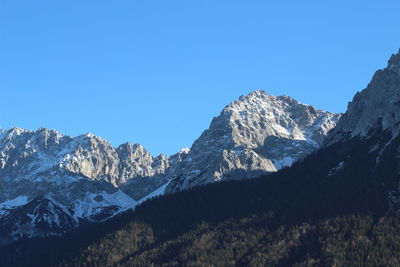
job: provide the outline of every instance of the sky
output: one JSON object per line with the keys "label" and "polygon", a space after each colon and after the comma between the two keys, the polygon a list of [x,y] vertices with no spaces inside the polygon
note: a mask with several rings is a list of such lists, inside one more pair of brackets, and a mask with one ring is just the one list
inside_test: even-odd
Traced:
{"label": "sky", "polygon": [[389,57],[400,49],[400,0],[369,1],[343,0],[330,1],[202,0],[158,0],[67,0],[0,0],[0,127],[9,128],[14,126],[35,130],[41,127],[51,128],[72,136],[91,132],[108,140],[115,146],[128,141],[142,144],[154,155],[161,153],[170,155],[191,144],[230,101],[261,88],[274,95],[289,95],[303,103],[334,112],[344,112],[355,93],[365,88],[376,70],[385,66]]}

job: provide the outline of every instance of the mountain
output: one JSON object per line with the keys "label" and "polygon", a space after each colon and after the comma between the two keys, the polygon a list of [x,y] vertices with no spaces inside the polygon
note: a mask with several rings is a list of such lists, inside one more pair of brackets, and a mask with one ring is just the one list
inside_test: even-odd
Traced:
{"label": "mountain", "polygon": [[139,144],[132,145],[131,143],[127,143],[119,146],[116,150],[119,156],[120,162],[119,172],[119,176],[121,180],[118,184],[126,183],[130,179],[140,177],[151,177],[159,175],[164,173],[169,166],[169,161],[167,157],[162,154],[155,158],[141,145]]}
{"label": "mountain", "polygon": [[15,179],[30,179],[38,175],[54,170],[61,170],[78,175],[80,175],[94,181],[101,181],[109,183],[115,186],[124,183],[131,178],[151,176],[164,172],[168,165],[167,159],[162,155],[154,159],[141,145],[133,145],[129,143],[124,144],[115,149],[110,143],[103,139],[92,134],[82,135],[74,138],[63,135],[56,131],[42,128],[35,132],[26,130],[19,128],[14,128],[3,132],[0,137],[1,146],[0,148],[1,176],[17,177]]}
{"label": "mountain", "polygon": [[[257,179],[228,180],[221,183],[211,183],[152,199],[137,207],[134,212],[125,213],[102,224],[79,230],[73,235],[50,242],[41,238],[43,249],[29,247],[30,255],[37,255],[39,251],[47,251],[40,257],[29,257],[29,263],[38,262],[42,266],[177,266],[184,265],[207,266],[219,265],[228,266],[398,266],[400,262],[400,224],[399,159],[400,144],[398,103],[400,98],[400,52],[391,58],[386,69],[377,71],[366,89],[357,93],[335,128],[318,149],[291,166]],[[27,244],[17,244],[2,251],[2,255],[8,255]],[[19,262],[25,257],[23,253],[17,254]],[[3,258],[4,263],[16,262],[11,259]],[[67,244],[69,250],[63,250]]]}
{"label": "mountain", "polygon": [[83,221],[102,221],[135,206],[144,201],[146,195],[163,185],[159,182],[156,187],[141,188],[142,193],[136,200],[117,188],[131,179],[142,177],[152,176],[163,173],[169,166],[168,159],[163,155],[153,158],[141,145],[124,144],[115,149],[105,140],[92,134],[82,135],[74,138],[63,135],[56,131],[43,128],[36,131],[30,131],[18,128],[1,131],[0,140],[0,232],[2,237],[0,243],[6,243],[16,239],[39,236],[59,235],[68,231],[77,226]]}
{"label": "mountain", "polygon": [[167,186],[167,192],[174,192],[210,182],[232,179],[242,179],[253,178],[291,166],[295,162],[319,148],[330,130],[334,128],[341,115],[315,109],[314,107],[300,103],[289,96],[273,96],[262,90],[258,90],[241,97],[224,108],[219,116],[213,119],[209,128],[195,141],[190,150],[177,165],[175,170],[171,175],[172,182]]}
{"label": "mountain", "polygon": [[345,113],[335,129],[330,135],[328,143],[331,144],[348,138],[357,137],[368,137],[369,133],[372,128],[381,128],[390,131],[393,136],[396,137],[400,128],[400,92],[399,88],[400,78],[400,52],[392,55],[385,69],[377,71],[366,89],[356,94],[348,106],[347,112]]}
{"label": "mountain", "polygon": [[181,151],[166,158],[162,155],[153,160],[153,168],[158,165],[160,165],[164,162],[163,159],[165,159],[166,168],[162,168],[162,171],[146,176],[137,177],[134,179],[130,179],[125,183],[120,185],[119,188],[124,192],[135,199],[140,199],[146,197],[150,193],[162,187],[164,188],[168,185],[170,181],[170,177],[172,177],[176,171],[177,164],[182,161],[186,154],[188,154],[190,150],[189,148],[183,148]]}
{"label": "mountain", "polygon": [[102,222],[128,209],[133,208],[149,198],[166,192],[170,193],[216,181],[253,178],[282,169],[315,150],[321,145],[330,129],[334,127],[340,115],[318,110],[309,105],[302,104],[287,96],[274,97],[264,91],[258,90],[228,105],[193,145],[191,149],[185,149],[169,157],[162,154],[154,158],[141,144],[126,143],[115,148],[103,138],[90,134],[72,137],[44,128],[34,131],[15,128],[0,131],[0,232],[2,236],[0,243],[5,244],[20,239],[64,234],[86,222]]}

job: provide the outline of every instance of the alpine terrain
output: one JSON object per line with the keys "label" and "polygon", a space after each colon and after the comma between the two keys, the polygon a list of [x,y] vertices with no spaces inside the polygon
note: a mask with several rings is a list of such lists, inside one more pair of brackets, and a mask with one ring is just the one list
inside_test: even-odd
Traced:
{"label": "alpine terrain", "polygon": [[302,104],[287,96],[276,97],[259,90],[242,97],[225,107],[219,116],[214,118],[209,128],[194,143],[191,149],[185,149],[169,157],[162,155],[154,157],[140,144],[125,143],[115,149],[108,141],[92,134],[70,137],[53,130],[42,128],[36,131],[14,128],[0,132],[0,244],[7,244],[20,239],[61,235],[83,223],[94,222],[101,222],[136,206],[147,199],[167,192],[171,193],[212,182],[225,180],[254,178],[290,166],[296,161],[320,147],[329,131],[334,127],[340,115],[318,110],[309,105]]}
{"label": "alpine terrain", "polygon": [[[43,128],[36,131],[30,131],[18,128],[13,128],[0,134],[0,243],[8,243],[20,238],[55,235],[60,235],[74,228],[84,221],[102,221],[130,208],[134,207],[146,199],[146,195],[153,192],[154,188],[140,187],[131,197],[117,188],[131,179],[156,176],[165,172],[169,165],[168,159],[162,155],[154,158],[140,145],[124,144],[115,149],[107,141],[92,134],[83,135],[74,138],[63,135],[56,131]],[[156,185],[162,186],[164,179],[158,179]],[[153,187],[155,182],[150,182]],[[179,157],[176,155],[171,158]]]}
{"label": "alpine terrain", "polygon": [[[34,246],[28,242],[17,242],[2,249],[2,263],[28,265],[33,263],[47,266],[400,266],[400,260],[400,175],[400,52],[391,57],[386,68],[376,72],[366,89],[356,94],[334,129],[329,134],[339,115],[322,112],[296,102],[288,97],[273,97],[259,90],[229,105],[193,145],[189,153],[185,154],[173,169],[173,175],[166,189],[175,194],[167,194],[148,200],[132,211],[125,212],[102,223],[93,223],[88,227],[80,227],[59,238],[49,239],[37,238]],[[254,172],[274,172],[256,179],[245,179],[253,176]],[[208,183],[219,180],[228,180],[221,183]]]}
{"label": "alpine terrain", "polygon": [[262,90],[258,90],[244,96],[225,107],[219,116],[213,119],[209,128],[195,141],[190,150],[177,165],[175,170],[171,175],[172,180],[167,188],[167,192],[173,192],[199,185],[221,180],[253,178],[291,166],[295,162],[320,147],[329,131],[336,125],[341,115],[319,110],[311,106],[300,103],[289,96],[273,96]]}

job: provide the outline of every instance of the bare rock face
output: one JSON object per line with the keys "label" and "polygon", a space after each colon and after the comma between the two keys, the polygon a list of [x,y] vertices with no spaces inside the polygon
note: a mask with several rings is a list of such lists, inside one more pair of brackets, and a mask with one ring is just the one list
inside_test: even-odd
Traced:
{"label": "bare rock face", "polygon": [[357,136],[364,137],[368,135],[369,130],[378,126],[385,130],[389,130],[397,135],[400,128],[400,51],[391,57],[386,68],[382,70],[377,70],[367,88],[362,91],[357,93],[349,104],[346,112],[342,117],[337,126],[330,135],[327,142],[329,144],[339,141],[343,139]]}
{"label": "bare rock face", "polygon": [[168,158],[163,155],[154,158],[146,151],[144,147],[138,144],[133,145],[130,143],[123,144],[116,149],[106,140],[92,134],[82,135],[74,138],[63,135],[56,131],[42,128],[35,132],[26,130],[19,128],[14,128],[2,132],[0,136],[0,176],[9,179],[14,176],[18,179],[35,177],[35,175],[55,170],[64,170],[74,174],[83,176],[96,181],[103,181],[111,184],[115,186],[125,183],[130,179],[138,177],[151,177],[165,172],[169,165]]}
{"label": "bare rock face", "polygon": [[174,174],[178,165],[189,152],[191,149],[185,148],[179,152],[167,158],[163,155],[161,155],[156,158],[152,158],[148,157],[149,161],[146,161],[145,166],[149,167],[141,167],[149,170],[146,175],[138,176],[132,179],[129,179],[125,184],[120,184],[119,188],[124,192],[133,198],[138,200],[150,194],[155,190],[161,188],[169,183],[170,179]]}
{"label": "bare rock face", "polygon": [[295,162],[316,149],[323,143],[326,136],[340,118],[340,114],[334,114],[329,112],[318,110],[309,105],[302,104],[288,96],[272,96],[263,91],[259,90],[242,97],[225,107],[219,116],[214,118],[209,128],[194,143],[190,151],[177,166],[173,176],[173,180],[167,188],[167,192],[173,192],[189,188],[193,186],[225,179],[239,179],[256,177],[269,172],[274,172]]}
{"label": "bare rock face", "polygon": [[[346,113],[342,116],[334,130],[329,134],[325,144],[327,146],[333,146],[355,142],[356,143],[361,143],[368,148],[368,156],[372,158],[371,162],[366,166],[362,166],[368,169],[370,173],[382,180],[378,184],[387,194],[387,203],[389,207],[398,209],[400,205],[400,183],[398,178],[400,173],[399,163],[400,153],[399,137],[400,131],[400,52],[391,56],[386,67],[376,72],[367,87],[363,91],[357,93],[349,104]],[[331,169],[328,175],[333,175],[345,169],[348,163],[352,159],[347,156],[335,167]],[[377,174],[380,170],[384,170],[384,174]],[[388,177],[391,177],[391,182],[388,182]]]}
{"label": "bare rock face", "polygon": [[73,173],[80,174],[94,180],[103,180],[115,185],[118,183],[119,173],[119,158],[117,153],[113,147],[106,140],[88,133],[87,135],[77,137],[71,144],[71,152],[64,155],[63,161],[59,166],[64,169]]}
{"label": "bare rock face", "polygon": [[117,152],[119,156],[120,160],[119,171],[119,180],[118,184],[122,184],[126,183],[130,179],[140,177],[151,177],[159,175],[165,173],[167,168],[169,167],[169,161],[167,157],[162,154],[155,158],[141,145],[139,144],[132,145],[131,143],[126,143],[117,147]]}
{"label": "bare rock face", "polygon": [[[49,235],[57,235],[75,227],[82,221],[102,221],[138,204],[140,199],[135,199],[122,192],[118,187],[131,179],[164,173],[168,166],[168,160],[164,155],[154,158],[140,145],[125,144],[116,149],[107,141],[92,134],[88,134],[75,137],[66,136],[56,131],[43,128],[36,131],[31,131],[18,128],[0,131],[0,233],[4,233],[0,243],[25,237],[46,236],[45,229],[51,229]],[[143,191],[142,197],[156,189],[150,185],[142,189],[140,183],[130,188],[131,191]],[[158,179],[154,186],[160,186],[168,181]],[[33,209],[34,201],[41,204]],[[28,216],[23,212],[30,212],[34,212]],[[38,197],[44,201],[37,202]],[[36,214],[39,210],[42,215]],[[41,220],[35,220],[41,216]]]}

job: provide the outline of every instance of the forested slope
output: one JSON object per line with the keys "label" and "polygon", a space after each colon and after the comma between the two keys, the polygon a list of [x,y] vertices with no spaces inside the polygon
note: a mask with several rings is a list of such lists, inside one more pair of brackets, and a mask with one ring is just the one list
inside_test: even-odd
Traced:
{"label": "forested slope", "polygon": [[[391,139],[390,133],[374,130],[367,139],[351,139],[320,150],[292,167],[262,178],[253,180],[212,184],[151,200],[138,207],[135,212],[115,219],[106,225],[92,225],[78,235],[60,242],[64,248],[80,248],[75,250],[67,249],[68,253],[61,253],[59,246],[52,247],[58,254],[50,254],[47,262],[43,263],[43,257],[34,259],[44,264],[60,266],[137,266],[218,265],[257,266],[261,265],[284,266],[297,264],[301,266],[324,265],[385,265],[398,266],[400,255],[400,231],[397,204],[398,165],[396,159],[400,138]],[[377,147],[386,149],[373,149]]]}

